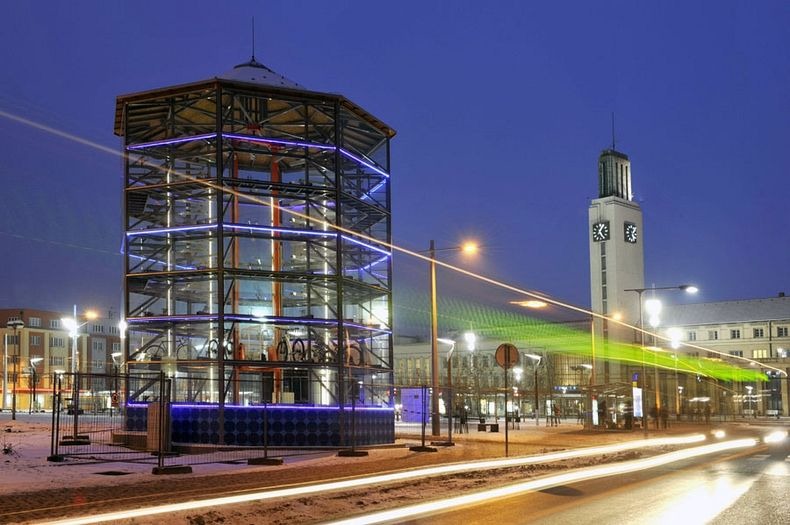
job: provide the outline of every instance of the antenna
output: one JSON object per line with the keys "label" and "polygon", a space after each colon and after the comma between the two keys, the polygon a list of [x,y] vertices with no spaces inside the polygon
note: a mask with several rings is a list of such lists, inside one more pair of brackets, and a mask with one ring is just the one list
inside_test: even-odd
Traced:
{"label": "antenna", "polygon": [[611,114],[611,121],[612,141],[612,150],[615,150],[615,115],[613,111]]}
{"label": "antenna", "polygon": [[254,15],[252,18],[252,60],[255,61],[255,28]]}

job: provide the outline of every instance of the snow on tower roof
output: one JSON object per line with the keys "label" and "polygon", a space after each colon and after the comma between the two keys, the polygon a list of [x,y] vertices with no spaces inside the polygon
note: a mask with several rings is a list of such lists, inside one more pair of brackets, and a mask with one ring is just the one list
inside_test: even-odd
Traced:
{"label": "snow on tower roof", "polygon": [[288,79],[257,61],[253,55],[250,61],[237,65],[231,70],[219,76],[220,79],[240,81],[293,89],[305,89],[297,83]]}

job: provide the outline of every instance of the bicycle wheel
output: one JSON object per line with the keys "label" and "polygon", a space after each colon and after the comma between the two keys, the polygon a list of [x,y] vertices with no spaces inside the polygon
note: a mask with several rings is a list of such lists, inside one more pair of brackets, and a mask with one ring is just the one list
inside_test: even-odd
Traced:
{"label": "bicycle wheel", "polygon": [[288,355],[288,345],[287,340],[283,339],[277,344],[276,351],[278,361],[287,361]]}
{"label": "bicycle wheel", "polygon": [[292,341],[291,347],[292,357],[294,361],[302,362],[306,360],[306,355],[304,342],[300,339],[296,339]]}

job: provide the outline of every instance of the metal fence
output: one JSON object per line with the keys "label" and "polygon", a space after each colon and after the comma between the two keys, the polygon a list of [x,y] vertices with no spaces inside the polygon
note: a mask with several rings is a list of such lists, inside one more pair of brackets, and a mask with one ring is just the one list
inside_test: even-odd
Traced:
{"label": "metal fence", "polygon": [[[148,463],[161,467],[222,462],[226,463],[249,462],[299,455],[328,453],[340,449],[373,443],[394,442],[394,409],[391,405],[391,385],[347,381],[339,408],[337,396],[328,393],[341,391],[323,382],[315,384],[301,379],[285,383],[289,395],[278,394],[270,381],[238,379],[225,382],[225,396],[237,403],[217,403],[222,389],[217,381],[209,378],[170,378],[162,374],[59,374],[53,378],[52,400],[53,404],[50,461],[60,461],[66,458],[100,461],[123,461]],[[197,396],[189,400],[174,401],[175,389]],[[316,395],[327,404],[305,402],[306,398]]]}

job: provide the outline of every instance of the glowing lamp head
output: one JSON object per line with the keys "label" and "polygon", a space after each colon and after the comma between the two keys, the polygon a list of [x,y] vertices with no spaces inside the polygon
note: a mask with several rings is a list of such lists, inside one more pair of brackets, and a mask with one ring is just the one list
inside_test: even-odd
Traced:
{"label": "glowing lamp head", "polygon": [[94,320],[98,318],[98,313],[93,310],[89,310],[84,313],[85,318],[89,320]]}
{"label": "glowing lamp head", "polygon": [[696,294],[699,290],[697,287],[693,285],[685,284],[686,285],[681,285],[679,288],[687,293],[692,294]]}
{"label": "glowing lamp head", "polygon": [[650,317],[654,316],[658,317],[661,312],[662,308],[662,302],[658,299],[647,299],[644,304],[645,310]]}
{"label": "glowing lamp head", "polygon": [[473,332],[469,331],[471,332],[465,332],[464,335],[464,339],[469,349],[473,351],[475,348],[476,340],[476,336]]}
{"label": "glowing lamp head", "polygon": [[676,349],[680,347],[681,334],[681,330],[676,327],[672,327],[667,330],[667,334],[670,339],[670,343],[673,349]]}
{"label": "glowing lamp head", "polygon": [[468,255],[472,255],[476,254],[478,250],[478,244],[472,241],[466,241],[461,246],[461,250],[464,254]]}
{"label": "glowing lamp head", "polygon": [[68,331],[71,337],[76,337],[78,333],[79,326],[75,318],[62,318],[61,321],[62,326]]}

